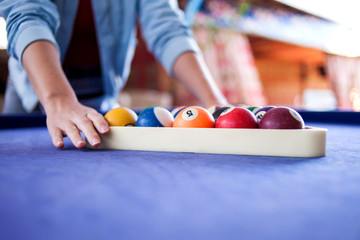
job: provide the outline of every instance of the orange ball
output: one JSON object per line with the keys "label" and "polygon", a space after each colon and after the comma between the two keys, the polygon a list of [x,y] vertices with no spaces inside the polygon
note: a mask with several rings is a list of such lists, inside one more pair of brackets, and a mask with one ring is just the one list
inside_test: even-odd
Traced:
{"label": "orange ball", "polygon": [[138,117],[136,113],[132,110],[128,108],[123,107],[120,107],[112,109],[106,113],[104,117],[107,122],[108,122],[109,126],[135,126]]}
{"label": "orange ball", "polygon": [[173,127],[192,128],[214,128],[215,124],[215,122],[214,118],[210,112],[204,108],[196,106],[189,106],[191,107],[187,107],[179,112],[176,117],[173,124]]}

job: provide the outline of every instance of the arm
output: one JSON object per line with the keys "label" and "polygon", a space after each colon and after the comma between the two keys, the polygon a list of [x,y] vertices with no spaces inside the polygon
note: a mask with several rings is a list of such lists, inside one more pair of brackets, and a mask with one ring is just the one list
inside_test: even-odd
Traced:
{"label": "arm", "polygon": [[139,16],[143,34],[149,48],[163,65],[167,72],[185,86],[187,90],[193,94],[205,107],[214,104],[222,104],[226,105],[227,101],[220,91],[208,70],[200,53],[200,50],[189,27],[184,20],[182,11],[177,7],[177,1],[173,0],[166,0],[150,1],[142,0],[139,9]]}
{"label": "arm", "polygon": [[212,77],[202,57],[198,53],[192,52],[186,52],[181,54],[174,63],[172,70],[175,78],[180,82],[200,101],[203,106],[208,106],[216,104],[222,105],[226,105],[228,104],[226,99],[220,91]]}
{"label": "arm", "polygon": [[100,139],[94,128],[96,128],[100,133],[104,133],[108,131],[108,125],[102,116],[94,110],[86,107],[78,103],[77,99],[66,78],[62,70],[59,57],[57,44],[54,36],[60,22],[60,17],[58,13],[56,5],[51,1],[45,0],[32,1],[28,0],[0,0],[0,14],[6,19],[9,44],[8,49],[9,54],[20,62],[26,71],[29,80],[47,114],[47,125],[54,145],[59,148],[64,147],[63,136],[68,136],[76,147],[81,148],[85,146],[85,142],[81,137],[79,131],[82,131],[91,144],[95,146],[100,143]]}
{"label": "arm", "polygon": [[80,134],[81,130],[92,146],[97,146],[100,144],[100,139],[96,129],[101,133],[106,133],[110,130],[103,116],[91,108],[81,105],[78,101],[75,94],[62,70],[59,55],[55,46],[51,43],[47,41],[35,41],[26,48],[23,54],[22,61],[30,82],[32,85],[40,101],[43,106],[47,116],[47,126],[53,142],[54,146],[61,148],[64,146],[63,137],[68,136],[77,148],[81,148],[85,147],[85,143]]}

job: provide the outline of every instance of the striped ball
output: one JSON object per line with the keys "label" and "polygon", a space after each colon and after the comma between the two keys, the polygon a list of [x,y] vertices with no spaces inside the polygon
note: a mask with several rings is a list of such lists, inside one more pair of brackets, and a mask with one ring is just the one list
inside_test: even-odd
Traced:
{"label": "striped ball", "polygon": [[166,109],[165,108],[156,106],[152,106],[145,109],[141,112],[140,113],[138,119],[136,123],[136,126],[143,127],[172,127],[173,125],[174,118],[172,114]]}

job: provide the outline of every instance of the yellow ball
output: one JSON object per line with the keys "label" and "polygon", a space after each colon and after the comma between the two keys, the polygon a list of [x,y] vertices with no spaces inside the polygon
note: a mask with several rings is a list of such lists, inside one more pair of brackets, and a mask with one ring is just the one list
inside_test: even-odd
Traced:
{"label": "yellow ball", "polygon": [[108,122],[109,126],[135,126],[138,117],[136,113],[132,110],[128,108],[122,107],[117,107],[119,108],[115,108],[107,112],[104,117],[107,122]]}

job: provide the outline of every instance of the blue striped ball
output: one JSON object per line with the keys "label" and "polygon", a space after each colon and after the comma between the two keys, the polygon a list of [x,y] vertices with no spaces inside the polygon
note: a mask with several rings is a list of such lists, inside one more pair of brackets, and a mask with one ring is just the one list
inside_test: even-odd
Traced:
{"label": "blue striped ball", "polygon": [[136,123],[136,126],[143,127],[172,127],[174,119],[173,115],[166,109],[162,107],[154,106],[153,107],[149,107],[143,110],[139,115],[138,119]]}

